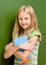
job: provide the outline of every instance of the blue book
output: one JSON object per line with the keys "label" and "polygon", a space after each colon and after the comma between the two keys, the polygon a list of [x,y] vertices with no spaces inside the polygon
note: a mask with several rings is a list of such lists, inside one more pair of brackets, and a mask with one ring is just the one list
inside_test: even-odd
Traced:
{"label": "blue book", "polygon": [[[21,36],[17,38],[14,39],[14,45],[17,45],[22,44],[28,41],[28,37],[25,35],[26,36]],[[19,51],[24,52],[24,49],[20,48]],[[32,58],[32,54],[30,54],[28,58]],[[18,61],[21,61],[21,58],[18,58]]]}
{"label": "blue book", "polygon": [[17,45],[27,42],[28,38],[27,36],[21,36],[19,37],[14,39],[14,45]]}
{"label": "blue book", "polygon": [[[17,38],[14,39],[14,45],[17,45],[22,44],[26,42],[27,42],[28,38],[26,35],[25,36],[21,36]],[[24,52],[24,49],[19,49],[19,51]]]}

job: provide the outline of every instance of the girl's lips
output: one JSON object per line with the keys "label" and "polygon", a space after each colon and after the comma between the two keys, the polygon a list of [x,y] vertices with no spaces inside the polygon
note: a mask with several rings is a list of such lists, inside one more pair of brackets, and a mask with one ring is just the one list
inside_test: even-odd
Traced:
{"label": "girl's lips", "polygon": [[21,25],[26,26],[28,24],[23,24]]}

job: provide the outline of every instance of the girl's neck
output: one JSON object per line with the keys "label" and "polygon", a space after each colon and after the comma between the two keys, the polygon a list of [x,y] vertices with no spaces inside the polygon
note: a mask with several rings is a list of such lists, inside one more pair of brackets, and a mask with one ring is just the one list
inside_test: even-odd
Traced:
{"label": "girl's neck", "polygon": [[33,28],[24,30],[24,34],[28,34],[27,35],[33,31],[34,30],[34,26]]}
{"label": "girl's neck", "polygon": [[27,29],[23,31],[25,32],[20,33],[19,36],[27,35],[33,31],[34,31],[34,27],[30,28],[32,29]]}

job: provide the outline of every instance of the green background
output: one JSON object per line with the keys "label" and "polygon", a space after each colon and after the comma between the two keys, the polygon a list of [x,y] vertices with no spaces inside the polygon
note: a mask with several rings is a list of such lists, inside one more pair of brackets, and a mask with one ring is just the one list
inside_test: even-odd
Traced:
{"label": "green background", "polygon": [[31,5],[34,9],[35,10],[38,21],[38,23],[40,30],[42,34],[42,43],[41,41],[40,45],[39,49],[40,47],[39,52],[38,65],[46,65],[46,46],[45,48],[46,44],[46,39],[45,41],[46,37],[46,32],[45,34],[46,30],[46,26],[45,28],[46,24],[46,0],[0,0],[0,65],[13,65],[13,62],[14,56],[13,56],[10,58],[6,60],[3,58],[4,49],[6,44],[7,44],[11,41],[12,37],[12,33],[14,24],[15,18],[16,13],[19,7],[26,4]]}

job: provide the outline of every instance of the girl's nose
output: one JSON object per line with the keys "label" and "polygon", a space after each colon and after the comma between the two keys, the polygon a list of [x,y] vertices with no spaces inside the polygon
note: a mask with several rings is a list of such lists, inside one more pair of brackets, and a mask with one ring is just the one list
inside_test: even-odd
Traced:
{"label": "girl's nose", "polygon": [[23,18],[22,23],[25,23],[25,20]]}

